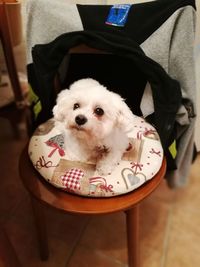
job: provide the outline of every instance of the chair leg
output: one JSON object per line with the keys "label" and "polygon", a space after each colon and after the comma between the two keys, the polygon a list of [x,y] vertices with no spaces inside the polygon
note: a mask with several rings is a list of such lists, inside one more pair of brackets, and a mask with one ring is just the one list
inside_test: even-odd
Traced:
{"label": "chair leg", "polygon": [[128,257],[129,267],[139,267],[140,265],[139,245],[139,205],[137,205],[132,208],[132,209],[126,211],[126,215],[127,233],[127,239],[128,253]]}
{"label": "chair leg", "polygon": [[2,46],[4,51],[6,64],[7,64],[7,68],[12,86],[14,91],[15,99],[18,101],[24,101],[23,97],[20,84],[18,77],[17,71],[14,54],[13,51],[12,41],[10,32],[8,19],[6,11],[6,7],[3,2],[3,6],[1,3],[0,8],[0,26],[1,36]]}
{"label": "chair leg", "polygon": [[48,241],[47,236],[46,221],[44,211],[42,205],[39,201],[34,198],[32,198],[32,204],[36,227],[38,238],[40,252],[40,256],[41,260],[47,260],[49,256]]}

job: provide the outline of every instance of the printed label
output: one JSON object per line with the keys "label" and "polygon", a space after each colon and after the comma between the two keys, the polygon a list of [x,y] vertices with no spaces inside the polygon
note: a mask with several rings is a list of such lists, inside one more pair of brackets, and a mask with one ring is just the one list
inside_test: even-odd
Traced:
{"label": "printed label", "polygon": [[130,4],[117,4],[112,6],[109,12],[109,14],[106,21],[106,24],[116,26],[123,27],[125,24],[127,20],[129,11],[131,6]]}

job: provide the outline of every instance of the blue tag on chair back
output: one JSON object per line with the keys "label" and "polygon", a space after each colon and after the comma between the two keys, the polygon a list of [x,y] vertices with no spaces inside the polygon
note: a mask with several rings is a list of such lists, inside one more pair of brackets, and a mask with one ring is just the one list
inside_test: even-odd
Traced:
{"label": "blue tag on chair back", "polygon": [[113,5],[110,9],[109,14],[106,21],[106,24],[116,26],[123,27],[125,24],[127,20],[129,11],[131,7],[131,5],[129,4],[115,4],[117,5]]}

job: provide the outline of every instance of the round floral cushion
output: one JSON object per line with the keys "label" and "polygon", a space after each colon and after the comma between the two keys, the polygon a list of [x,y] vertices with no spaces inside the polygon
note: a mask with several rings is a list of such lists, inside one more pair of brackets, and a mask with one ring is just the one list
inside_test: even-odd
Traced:
{"label": "round floral cushion", "polygon": [[99,175],[94,164],[83,162],[68,161],[64,149],[64,137],[54,126],[54,121],[52,118],[37,128],[32,137],[29,144],[29,155],[32,162],[37,171],[41,174],[42,177],[54,186],[75,194],[93,197],[109,197],[127,193],[139,187],[148,180],[152,179],[159,170],[161,166],[163,158],[163,151],[158,134],[154,128],[142,118],[136,117],[133,124],[133,131],[129,133],[130,146],[124,154],[120,163],[114,170],[111,175],[103,176]]}

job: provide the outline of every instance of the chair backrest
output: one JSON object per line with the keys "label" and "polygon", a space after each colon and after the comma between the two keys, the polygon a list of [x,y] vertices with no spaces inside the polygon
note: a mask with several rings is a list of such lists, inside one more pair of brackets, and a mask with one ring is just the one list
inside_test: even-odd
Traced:
{"label": "chair backrest", "polygon": [[[137,115],[142,115],[140,108],[140,104],[143,92],[146,85],[147,81],[143,74],[138,68],[133,66],[132,62],[126,58],[115,55],[109,52],[94,48],[89,46],[85,44],[80,44],[69,49],[60,66],[57,73],[55,80],[55,92],[56,94],[61,90],[65,88],[69,88],[70,84],[77,80],[84,78],[92,78],[97,80],[106,87],[110,90],[120,94],[126,101],[126,102],[131,108],[133,112]],[[130,91],[134,91],[134,99],[130,99]],[[136,75],[132,76],[133,71]]]}
{"label": "chair backrest", "polygon": [[[62,83],[61,79],[64,80],[67,78],[68,74],[69,71],[70,73],[69,66],[71,55],[72,54],[78,54],[76,55],[85,54],[107,54],[107,53],[101,50],[90,47],[84,44],[80,44],[68,50],[68,52],[65,58],[65,71],[64,75],[62,75],[61,74],[62,70],[60,68],[60,72],[58,71],[55,77],[54,84],[55,93],[56,95],[63,89],[67,86]],[[62,78],[60,77],[62,76]]]}

